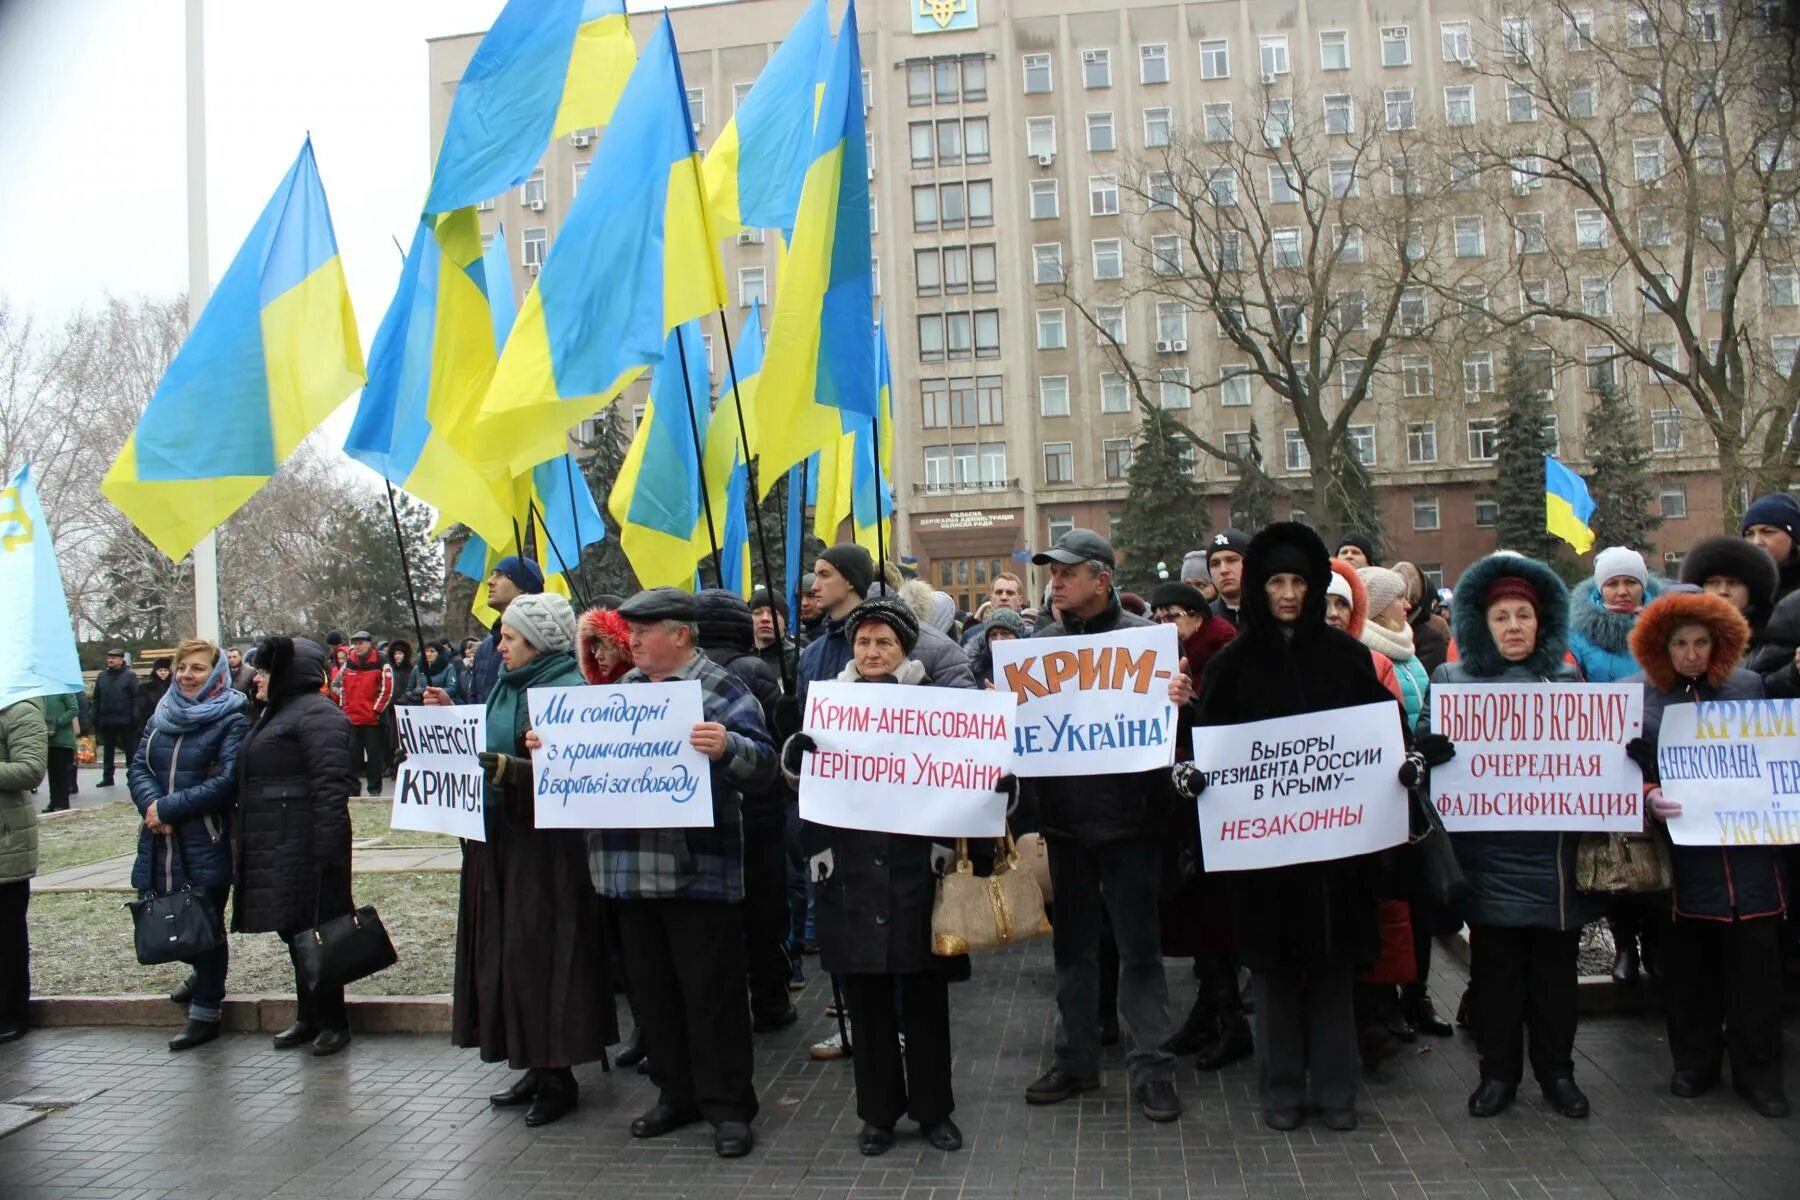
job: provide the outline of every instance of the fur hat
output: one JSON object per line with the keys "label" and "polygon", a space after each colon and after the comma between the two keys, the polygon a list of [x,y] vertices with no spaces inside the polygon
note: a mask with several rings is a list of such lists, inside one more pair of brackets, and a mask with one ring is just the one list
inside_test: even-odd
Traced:
{"label": "fur hat", "polygon": [[1708,578],[1721,576],[1741,580],[1750,590],[1752,620],[1767,616],[1773,605],[1780,578],[1779,569],[1770,555],[1759,546],[1742,538],[1719,535],[1702,540],[1689,549],[1681,563],[1680,582],[1703,585]]}
{"label": "fur hat", "polygon": [[1674,593],[1661,596],[1641,612],[1629,638],[1632,655],[1644,669],[1645,676],[1659,690],[1670,691],[1678,680],[1668,649],[1668,640],[1679,627],[1692,624],[1703,625],[1711,631],[1714,644],[1706,681],[1719,688],[1736,668],[1750,640],[1750,625],[1729,601],[1710,593]]}
{"label": "fur hat", "polygon": [[581,615],[577,630],[578,659],[583,675],[592,684],[608,683],[621,672],[609,673],[600,662],[600,650],[603,645],[622,655],[628,665],[631,660],[629,623],[613,609],[593,608]]}
{"label": "fur hat", "polygon": [[[1244,568],[1242,618],[1246,632],[1277,637],[1278,623],[1267,601],[1265,585],[1274,574],[1293,572],[1301,575],[1308,582],[1298,626],[1324,629],[1325,595],[1331,573],[1326,547],[1313,528],[1297,522],[1273,522],[1248,542]],[[1214,545],[1214,550],[1236,548]]]}

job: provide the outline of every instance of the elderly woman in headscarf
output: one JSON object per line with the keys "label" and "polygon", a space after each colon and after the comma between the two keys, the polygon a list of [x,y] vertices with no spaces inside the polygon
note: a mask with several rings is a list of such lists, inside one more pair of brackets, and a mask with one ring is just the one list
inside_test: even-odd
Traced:
{"label": "elderly woman in headscarf", "polygon": [[494,1107],[527,1106],[525,1124],[536,1127],[559,1120],[576,1106],[575,1065],[605,1059],[605,1047],[617,1039],[617,1018],[606,969],[607,944],[601,902],[589,880],[585,831],[537,828],[530,757],[527,689],[584,685],[575,656],[577,622],[569,601],[554,592],[518,595],[502,614],[498,646],[504,667],[487,702],[487,749],[479,755],[485,776],[485,842],[465,841],[456,939],[452,1043],[478,1049],[484,1062],[506,1061],[524,1075],[488,1099]]}

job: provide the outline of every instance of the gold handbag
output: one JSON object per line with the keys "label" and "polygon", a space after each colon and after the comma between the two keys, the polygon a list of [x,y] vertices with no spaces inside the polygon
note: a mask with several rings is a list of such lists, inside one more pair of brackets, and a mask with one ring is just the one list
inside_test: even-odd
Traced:
{"label": "gold handbag", "polygon": [[1672,856],[1668,845],[1660,834],[1654,831],[1645,834],[1607,833],[1582,834],[1577,853],[1576,886],[1581,892],[1607,894],[1669,891],[1673,881]]}
{"label": "gold handbag", "polygon": [[975,875],[965,839],[957,839],[955,870],[938,881],[931,919],[933,954],[948,957],[1010,945],[1051,932],[1041,891],[1023,865],[1010,833],[997,841],[997,853],[992,875],[984,879]]}

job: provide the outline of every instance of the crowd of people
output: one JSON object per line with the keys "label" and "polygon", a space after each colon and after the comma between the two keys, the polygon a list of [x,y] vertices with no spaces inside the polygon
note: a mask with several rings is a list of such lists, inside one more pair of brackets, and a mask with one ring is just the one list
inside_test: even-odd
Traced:
{"label": "crowd of people", "polygon": [[[1591,1111],[1573,1070],[1582,927],[1609,918],[1622,980],[1649,972],[1661,982],[1677,1097],[1700,1096],[1723,1074],[1758,1114],[1786,1116],[1780,1026],[1784,961],[1793,962],[1781,847],[1674,847],[1672,891],[1608,900],[1576,889],[1576,835],[1552,832],[1456,833],[1451,840],[1468,888],[1453,906],[1421,894],[1407,848],[1266,870],[1208,871],[1197,838],[1209,764],[1189,761],[1189,730],[1389,703],[1408,754],[1399,782],[1423,792],[1457,747],[1430,726],[1432,686],[1643,681],[1646,727],[1625,750],[1643,768],[1650,821],[1680,815],[1658,784],[1656,742],[1664,709],[1697,700],[1800,696],[1800,504],[1784,493],[1755,500],[1737,537],[1710,537],[1687,550],[1677,579],[1659,579],[1636,550],[1606,547],[1573,592],[1549,565],[1503,550],[1472,564],[1456,582],[1447,610],[1411,563],[1382,564],[1373,540],[1350,532],[1331,548],[1302,523],[1217,532],[1144,598],[1117,588],[1114,547],[1096,532],[1077,528],[1031,559],[1049,578],[1036,606],[1019,576],[1002,572],[975,614],[851,543],[825,548],[796,597],[654,588],[576,613],[526,557],[501,560],[486,584],[500,619],[487,637],[412,649],[403,639],[268,637],[244,659],[204,641],[184,641],[145,683],[112,653],[89,698],[106,787],[120,750],[142,827],[131,884],[147,894],[199,888],[231,931],[294,934],[351,909],[348,796],[378,793],[393,755],[393,705],[485,704],[485,841],[465,841],[455,951],[452,1041],[519,1073],[489,1101],[541,1127],[578,1106],[577,1066],[612,1061],[650,1075],[658,1101],[630,1124],[639,1139],[706,1121],[720,1157],[748,1154],[755,1141],[754,1036],[792,1024],[809,952],[830,977],[839,1034],[811,1048],[814,1057],[852,1059],[862,1154],[886,1153],[905,1118],[938,1150],[956,1151],[952,986],[981,964],[932,952],[931,911],[938,880],[955,860],[948,840],[802,823],[795,792],[814,744],[799,722],[810,685],[833,680],[928,688],[994,688],[993,643],[1018,638],[1101,638],[1154,623],[1173,625],[1184,667],[1167,685],[1181,728],[1173,770],[1000,781],[1013,833],[1039,833],[1048,849],[1055,1015],[1053,1057],[1022,1098],[1051,1105],[1102,1087],[1102,1047],[1122,1041],[1130,1101],[1152,1122],[1179,1118],[1178,1065],[1212,1072],[1254,1055],[1266,1124],[1354,1129],[1362,1080],[1407,1042],[1455,1033],[1427,991],[1433,938],[1469,928],[1471,972],[1460,1010],[1481,1055],[1470,1115],[1490,1118],[1514,1103],[1527,1061],[1548,1105],[1571,1120]],[[705,709],[688,741],[710,764],[714,816],[708,828],[575,831],[535,825],[527,690],[534,687],[697,680]],[[49,771],[53,808],[65,805],[77,713],[69,697],[44,697],[0,710],[0,1041],[23,1034],[29,981],[24,919],[36,857],[34,788]],[[188,1008],[177,1052],[217,1038],[229,967],[223,938],[171,997]],[[342,988],[307,994],[297,983],[298,1019],[273,1044],[332,1055],[351,1040]],[[1165,959],[1191,959],[1197,996],[1186,1014],[1172,1014]],[[621,1031],[614,997],[625,993],[633,1028]]]}

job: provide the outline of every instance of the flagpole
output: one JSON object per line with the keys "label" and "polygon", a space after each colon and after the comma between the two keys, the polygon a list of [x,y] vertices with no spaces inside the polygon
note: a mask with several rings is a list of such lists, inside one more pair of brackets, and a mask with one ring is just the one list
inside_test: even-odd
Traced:
{"label": "flagpole", "polygon": [[[528,499],[528,504],[538,520],[543,539],[547,544],[550,552],[567,568],[569,559],[557,545],[550,532],[550,527],[547,516],[538,506],[535,499]],[[570,589],[573,601],[583,609],[589,607],[588,602],[573,577],[573,572],[566,569],[561,573]],[[546,571],[546,575],[553,573]]]}
{"label": "flagpole", "polygon": [[[204,41],[202,0],[187,0],[185,17],[187,181],[188,315],[190,332],[197,323],[209,297],[209,279],[207,233],[207,186],[205,136]],[[217,643],[221,637],[216,530],[207,531],[193,550],[196,636]]]}
{"label": "flagpole", "polygon": [[572,563],[553,544],[552,549],[569,569],[564,573],[571,589],[585,610],[587,603],[575,578],[580,568],[580,560],[584,548],[581,535],[580,512],[573,465],[573,454],[566,452],[564,456],[565,477],[568,489],[575,546],[574,547],[575,558]]}
{"label": "flagpole", "polygon": [[684,392],[686,396],[688,424],[696,458],[696,469],[699,476],[699,488],[718,587],[724,589],[723,567],[710,499],[706,484],[704,463],[705,453],[699,434],[684,337],[677,331],[675,338],[680,362]]}
{"label": "flagpole", "polygon": [[[796,591],[792,599],[794,619],[798,623],[800,607],[800,582],[804,575],[804,556],[806,533],[806,499],[808,488],[808,478],[811,456],[809,455],[797,464],[799,475],[799,493],[798,508],[800,516],[800,528],[798,545],[799,563],[800,570],[796,571]],[[789,472],[788,485],[791,489],[795,484],[793,470]]]}
{"label": "flagpole", "polygon": [[[749,482],[747,497],[755,525],[759,554],[766,586],[772,591],[773,576],[759,497],[757,478],[757,465],[751,453],[731,338],[725,311],[722,306],[718,311],[724,350],[734,395],[734,409]],[[792,683],[785,656],[778,655],[784,690],[791,690]]]}
{"label": "flagpole", "polygon": [[[871,444],[874,472],[873,476],[874,508],[878,554],[877,572],[884,575],[886,562],[884,525],[886,520],[881,513],[881,496],[885,487],[881,463],[881,453],[880,414],[881,400],[878,392],[874,409]],[[853,480],[853,487],[851,520],[854,527],[855,522],[854,485]]]}
{"label": "flagpole", "polygon": [[384,481],[392,525],[400,560],[405,588],[417,639],[414,654],[421,657],[425,644],[420,617],[410,573],[410,567],[400,523],[398,518],[394,487],[391,481]]}

